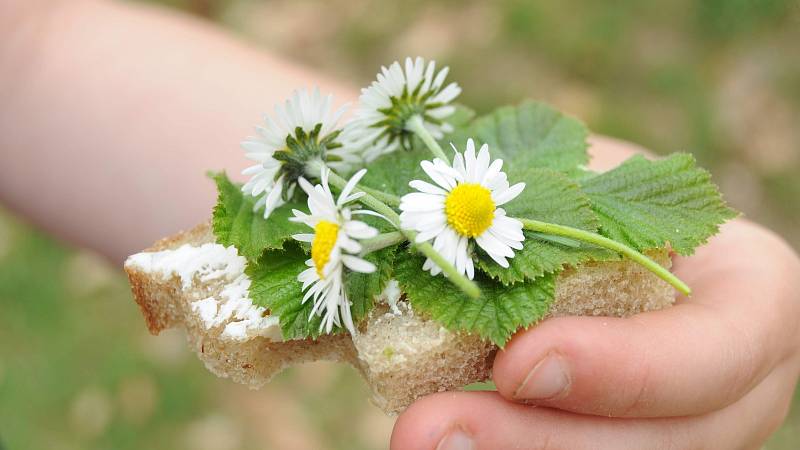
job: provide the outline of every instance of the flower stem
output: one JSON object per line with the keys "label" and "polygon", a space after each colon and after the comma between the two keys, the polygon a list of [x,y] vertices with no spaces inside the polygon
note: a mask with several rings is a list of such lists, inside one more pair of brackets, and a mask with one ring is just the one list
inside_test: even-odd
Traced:
{"label": "flower stem", "polygon": [[399,206],[401,201],[399,197],[374,189],[362,185],[358,185],[358,189],[364,192],[389,205],[395,207]]}
{"label": "flower stem", "polygon": [[[474,299],[479,298],[481,294],[478,285],[465,277],[449,262],[427,242],[421,243],[416,243],[415,240],[417,233],[412,230],[400,229],[400,217],[393,209],[385,204],[369,193],[357,186],[355,192],[361,191],[366,193],[358,201],[371,208],[376,212],[382,214],[389,222],[393,224],[418,251],[430,259],[440,267],[450,282],[454,284],[468,296]],[[331,170],[329,177],[329,182],[340,189],[344,188],[347,181]],[[322,163],[318,161],[319,169],[323,167]]]}
{"label": "flower stem", "polygon": [[423,141],[434,156],[446,162],[450,161],[449,159],[434,138],[424,126],[423,119],[419,114],[414,114],[406,123],[406,127],[413,132]]}
{"label": "flower stem", "polygon": [[383,233],[371,238],[361,241],[362,247],[362,254],[367,254],[396,244],[406,240],[405,236],[400,231],[395,231],[393,232]]}
{"label": "flower stem", "polygon": [[523,227],[528,230],[559,236],[567,237],[592,244],[618,252],[641,265],[671,285],[680,292],[688,296],[691,294],[691,289],[682,281],[665,268],[643,254],[628,246],[595,233],[565,226],[528,219],[518,219],[523,223]]}

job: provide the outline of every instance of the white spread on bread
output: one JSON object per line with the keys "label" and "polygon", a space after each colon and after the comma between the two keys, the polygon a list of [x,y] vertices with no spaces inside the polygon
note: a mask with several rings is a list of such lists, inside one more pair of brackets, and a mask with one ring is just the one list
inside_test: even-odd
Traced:
{"label": "white spread on bread", "polygon": [[183,290],[189,289],[192,285],[196,276],[201,283],[223,278],[227,280],[232,280],[242,273],[246,264],[246,259],[238,255],[236,248],[232,246],[228,247],[213,243],[207,243],[197,247],[186,244],[176,249],[156,252],[143,252],[131,255],[124,264],[149,273],[160,273],[167,277],[175,275],[181,279]]}
{"label": "white spread on bread", "polygon": [[191,310],[198,315],[206,330],[224,325],[221,338],[237,341],[246,341],[258,336],[263,336],[275,341],[281,341],[281,334],[278,316],[269,315],[266,308],[254,305],[248,295],[250,280],[244,273],[246,259],[238,255],[236,248],[232,246],[227,247],[214,243],[207,243],[197,247],[186,244],[176,249],[156,252],[142,252],[129,257],[125,265],[152,274],[159,274],[164,278],[176,276],[181,280],[182,289],[189,290],[195,281],[206,282],[221,280],[226,281],[225,287],[217,295],[190,303]]}
{"label": "white spread on bread", "polygon": [[398,307],[398,302],[400,301],[402,294],[398,281],[394,279],[390,279],[379,296],[383,300],[387,302],[390,307],[391,312],[396,315],[401,315],[402,311]]}
{"label": "white spread on bread", "polygon": [[269,315],[264,307],[254,305],[248,295],[248,291],[251,281],[245,274],[242,274],[229,284],[216,296],[193,302],[191,306],[192,310],[199,315],[206,329],[210,329],[225,324],[222,334],[223,338],[239,341],[245,341],[257,336],[267,337],[274,341],[282,340],[278,316]]}

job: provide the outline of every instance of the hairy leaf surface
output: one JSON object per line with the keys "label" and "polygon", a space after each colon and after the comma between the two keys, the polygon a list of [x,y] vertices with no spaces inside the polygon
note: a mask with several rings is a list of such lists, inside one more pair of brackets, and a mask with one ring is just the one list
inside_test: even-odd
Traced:
{"label": "hairy leaf surface", "polygon": [[617,168],[582,181],[582,188],[587,195],[600,221],[599,233],[639,250],[662,247],[668,244],[679,254],[687,255],[717,232],[723,222],[734,217],[738,214],[727,206],[707,171],[696,166],[694,157],[688,154],[675,154],[660,160],[649,160],[641,156],[632,157]]}
{"label": "hairy leaf surface", "polygon": [[251,261],[256,260],[260,257],[264,250],[282,248],[284,242],[290,239],[292,234],[308,232],[308,227],[301,223],[290,222],[288,218],[293,217],[292,209],[307,210],[306,206],[298,203],[290,203],[277,208],[267,220],[263,219],[263,210],[254,213],[253,209],[256,199],[243,193],[239,185],[230,181],[225,173],[216,173],[211,176],[216,183],[218,191],[218,199],[213,211],[212,227],[218,243],[228,246],[233,245],[238,249],[239,254]]}

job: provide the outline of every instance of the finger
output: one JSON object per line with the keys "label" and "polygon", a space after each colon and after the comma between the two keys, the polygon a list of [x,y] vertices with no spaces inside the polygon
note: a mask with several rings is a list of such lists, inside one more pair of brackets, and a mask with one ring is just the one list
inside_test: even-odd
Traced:
{"label": "finger", "polygon": [[709,277],[694,279],[695,294],[692,300],[668,309],[624,319],[589,317],[571,317],[551,319],[514,337],[506,350],[498,353],[492,375],[500,393],[507,398],[587,414],[627,417],[656,417],[694,415],[722,408],[740,398],[762,379],[788,352],[794,314],[786,314],[793,308],[770,303],[774,299],[787,297],[786,274],[779,271],[753,271],[751,264],[759,262],[751,259],[744,264],[723,263]]}
{"label": "finger", "polygon": [[449,450],[458,449],[534,449],[547,448],[592,449],[613,449],[617,450],[651,448],[668,449],[702,448],[711,449],[755,448],[780,425],[788,409],[791,387],[790,376],[776,374],[760,385],[737,403],[725,409],[699,417],[648,419],[621,419],[581,415],[548,408],[526,406],[506,401],[496,393],[482,392],[467,392],[435,394],[420,400],[398,418],[391,439],[391,448],[408,450],[425,449]]}
{"label": "finger", "polygon": [[650,158],[654,155],[648,150],[636,144],[606,136],[600,135],[591,135],[589,138],[589,152],[591,157],[589,165],[590,169],[601,172],[613,169],[627,159],[636,154],[642,154]]}

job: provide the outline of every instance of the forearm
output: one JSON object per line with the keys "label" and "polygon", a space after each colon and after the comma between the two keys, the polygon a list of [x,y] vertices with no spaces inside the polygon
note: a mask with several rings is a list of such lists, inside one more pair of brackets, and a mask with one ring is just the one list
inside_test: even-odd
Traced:
{"label": "forearm", "polygon": [[203,176],[207,169],[225,169],[235,175],[247,164],[237,143],[254,132],[253,126],[294,88],[315,85],[335,93],[338,101],[351,101],[356,93],[316,74],[247,47],[205,24],[159,9],[108,2],[62,2],[58,7],[30,8],[31,2],[19,1],[18,17],[26,23],[15,23],[13,35],[0,50],[0,200],[53,234],[102,252],[117,260],[162,236],[207,219],[215,198],[213,184]]}
{"label": "forearm", "polygon": [[[318,84],[323,90],[334,92],[340,102],[354,100],[356,91],[267,54],[250,48],[203,23],[160,9],[120,3],[93,1],[0,0],[0,18],[10,18],[0,29],[0,200],[39,226],[60,237],[94,249],[118,261],[156,239],[208,219],[216,195],[212,183],[202,175],[208,170],[227,169],[234,177],[247,163],[237,143],[250,134],[262,115],[296,88]],[[593,144],[594,168],[607,168],[631,152],[627,144],[600,138]]]}

